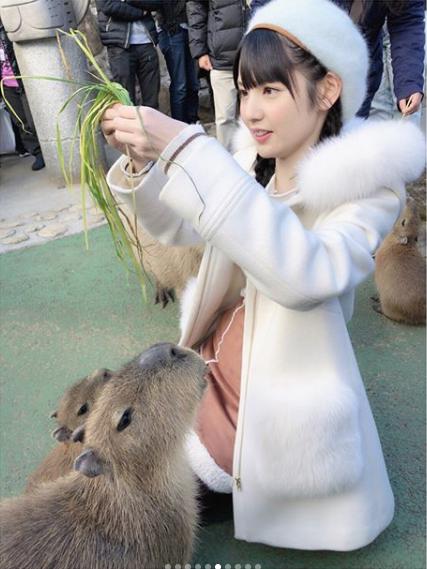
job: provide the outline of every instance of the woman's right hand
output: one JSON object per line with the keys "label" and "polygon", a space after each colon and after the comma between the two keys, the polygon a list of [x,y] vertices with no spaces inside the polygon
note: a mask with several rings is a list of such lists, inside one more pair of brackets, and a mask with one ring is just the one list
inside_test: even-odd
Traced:
{"label": "woman's right hand", "polygon": [[189,125],[172,118],[152,108],[142,106],[138,107],[116,104],[106,110],[101,123],[101,127],[108,143],[124,154],[128,154],[133,160],[133,171],[139,171],[145,167],[148,162],[158,160],[166,146],[183,130]]}
{"label": "woman's right hand", "polygon": [[116,136],[116,131],[115,118],[120,116],[120,106],[117,104],[107,109],[107,110],[104,114],[101,123],[101,129],[108,144],[123,154],[128,155],[132,158],[134,169],[137,171],[141,170],[149,161],[143,159],[139,156],[135,156],[130,145],[119,141]]}

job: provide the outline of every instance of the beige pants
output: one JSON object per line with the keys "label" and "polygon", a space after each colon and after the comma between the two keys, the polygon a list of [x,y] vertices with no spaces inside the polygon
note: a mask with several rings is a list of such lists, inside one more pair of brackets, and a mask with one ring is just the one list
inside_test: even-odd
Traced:
{"label": "beige pants", "polygon": [[237,92],[234,85],[233,78],[233,74],[231,70],[211,70],[210,75],[211,83],[214,96],[215,110],[215,119],[217,138],[229,151],[231,148],[232,138],[237,126],[236,115],[236,110]]}

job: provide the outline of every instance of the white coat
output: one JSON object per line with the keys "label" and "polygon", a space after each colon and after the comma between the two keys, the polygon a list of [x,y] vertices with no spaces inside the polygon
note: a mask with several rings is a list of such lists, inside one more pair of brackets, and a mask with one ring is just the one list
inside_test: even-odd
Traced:
{"label": "white coat", "polygon": [[[372,255],[398,216],[405,199],[404,183],[419,176],[424,164],[423,136],[412,124],[394,123],[369,123],[316,146],[298,167],[297,192],[285,201],[270,196],[250,175],[255,155],[253,146],[245,144],[233,159],[216,140],[203,135],[195,138],[179,153],[165,176],[163,161],[159,161],[131,195],[117,161],[108,174],[109,186],[132,207],[133,203],[143,226],[163,243],[187,245],[204,239],[207,244],[192,298],[185,298],[183,304],[181,343],[190,347],[199,344],[209,333],[218,314],[236,301],[242,287],[246,286],[240,403],[233,466],[233,480],[217,466],[202,447],[190,443],[189,455],[195,472],[212,487],[224,491],[232,480],[235,538],[282,547],[309,549],[351,550],[367,545],[392,521],[394,502],[375,425],[346,327],[352,313],[355,287],[371,273],[374,267]],[[162,156],[167,160],[200,127],[190,126],[168,145]]]}

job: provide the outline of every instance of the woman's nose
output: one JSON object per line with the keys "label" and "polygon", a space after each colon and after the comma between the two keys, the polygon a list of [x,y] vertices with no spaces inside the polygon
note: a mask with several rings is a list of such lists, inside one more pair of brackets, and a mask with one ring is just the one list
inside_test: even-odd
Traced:
{"label": "woman's nose", "polygon": [[262,106],[259,98],[256,93],[249,92],[245,98],[242,102],[241,109],[241,113],[242,117],[248,122],[258,121],[262,119],[264,114]]}

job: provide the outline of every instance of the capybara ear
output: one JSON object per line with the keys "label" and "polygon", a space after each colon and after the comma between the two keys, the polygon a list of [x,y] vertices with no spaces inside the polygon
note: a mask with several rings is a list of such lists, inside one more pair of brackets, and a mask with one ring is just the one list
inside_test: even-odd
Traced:
{"label": "capybara ear", "polygon": [[56,410],[52,412],[49,416],[49,418],[57,418],[57,412]]}
{"label": "capybara ear", "polygon": [[90,478],[93,478],[103,474],[103,465],[101,460],[93,449],[87,449],[75,459],[74,465],[74,469],[84,475]]}
{"label": "capybara ear", "polygon": [[102,378],[104,381],[108,381],[113,375],[113,371],[109,369],[105,369],[105,368],[99,371],[101,371]]}
{"label": "capybara ear", "polygon": [[71,433],[69,429],[65,426],[61,426],[52,432],[52,436],[59,442],[64,442],[69,440],[70,438]]}
{"label": "capybara ear", "polygon": [[98,378],[106,381],[110,379],[114,373],[110,370],[105,368],[99,368],[101,369],[97,369],[91,373],[88,377],[88,379],[93,380]]}
{"label": "capybara ear", "polygon": [[70,438],[73,442],[79,442],[83,443],[84,441],[85,429],[84,425],[81,425],[74,430],[71,435]]}

